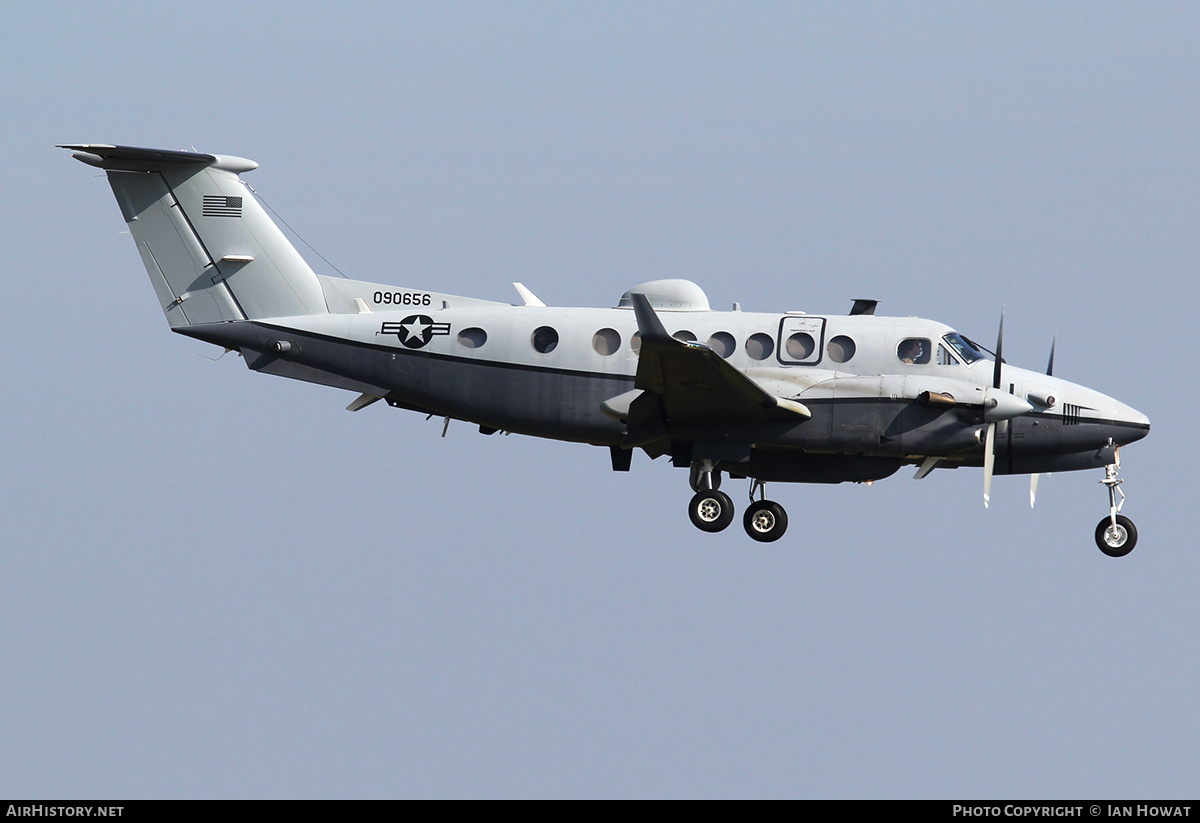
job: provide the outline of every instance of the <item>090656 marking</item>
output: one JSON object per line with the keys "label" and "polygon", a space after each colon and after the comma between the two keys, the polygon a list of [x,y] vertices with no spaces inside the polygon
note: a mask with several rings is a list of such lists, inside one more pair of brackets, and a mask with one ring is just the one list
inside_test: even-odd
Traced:
{"label": "090656 marking", "polygon": [[373,295],[374,304],[395,305],[416,305],[427,306],[431,305],[431,296],[427,293],[423,293],[375,291]]}

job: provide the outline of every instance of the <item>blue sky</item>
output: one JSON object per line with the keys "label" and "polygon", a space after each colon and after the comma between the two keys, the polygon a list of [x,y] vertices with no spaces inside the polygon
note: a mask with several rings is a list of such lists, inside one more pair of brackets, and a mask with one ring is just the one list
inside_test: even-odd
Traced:
{"label": "blue sky", "polygon": [[[0,795],[42,797],[791,796],[814,797],[1193,797],[1200,736],[1195,707],[1198,559],[1186,527],[1196,485],[1186,417],[1198,402],[1190,338],[1197,296],[1200,12],[1193,4],[590,3],[268,4],[11,4],[0,15],[10,41],[0,58],[5,150],[3,358],[5,458],[0,464]],[[1040,369],[1057,334],[1056,374],[1113,395],[1150,415],[1153,433],[1123,453],[1125,491],[1142,540],[1127,559],[1098,553],[1091,532],[1108,507],[1098,471],[1047,477],[1030,512],[1025,478],[998,477],[986,512],[979,469],[897,475],[873,486],[771,486],[792,522],[779,544],[753,545],[739,529],[703,536],[686,521],[686,474],[639,456],[630,475],[611,474],[603,450],[476,431],[377,406],[349,415],[343,392],[251,374],[237,357],[169,333],[106,183],[51,145],[64,142],[109,142],[250,156],[262,165],[246,179],[313,246],[350,277],[515,302],[514,279],[553,305],[611,305],[632,284],[666,276],[696,280],[716,306],[843,313],[857,296],[881,299],[881,313],[931,317],[989,344],[1004,305],[1009,362]]]}

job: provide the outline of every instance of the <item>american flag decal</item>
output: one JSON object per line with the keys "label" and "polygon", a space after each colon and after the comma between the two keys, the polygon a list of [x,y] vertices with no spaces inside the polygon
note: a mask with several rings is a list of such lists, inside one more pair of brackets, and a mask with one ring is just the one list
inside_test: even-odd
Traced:
{"label": "american flag decal", "polygon": [[203,195],[202,213],[203,217],[241,217],[243,197],[239,196]]}

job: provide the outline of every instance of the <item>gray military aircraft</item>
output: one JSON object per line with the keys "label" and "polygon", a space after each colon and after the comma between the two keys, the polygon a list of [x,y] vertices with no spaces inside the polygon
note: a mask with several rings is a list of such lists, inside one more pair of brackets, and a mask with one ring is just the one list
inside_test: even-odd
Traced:
{"label": "gray military aircraft", "polygon": [[550,308],[519,283],[520,305],[315,274],[239,177],[258,163],[234,156],[94,144],[61,145],[83,162],[105,171],[172,331],[241,353],[250,369],[357,392],[352,412],[383,398],[390,406],[477,424],[483,435],[503,431],[608,447],[614,471],[629,471],[634,448],[691,470],[690,519],[703,532],[721,532],[734,518],[733,502],[720,488],[722,475],[751,480],[744,527],[755,541],[777,541],[788,527],[785,510],[765,495],[765,482],[872,483],[914,464],[918,480],[937,468],[983,466],[985,506],[994,474],[1031,474],[1031,505],[1040,473],[1101,468],[1110,508],[1095,530],[1097,544],[1108,556],[1128,555],[1138,539],[1134,524],[1122,513],[1119,448],[1148,435],[1148,417],[1111,397],[1053,376],[1053,347],[1045,374],[1010,366],[1002,358],[1003,316],[993,357],[950,327],[930,320],[875,316],[875,301],[857,300],[848,316],[711,310],[703,290],[687,280],[658,280],[633,287],[611,308]]}

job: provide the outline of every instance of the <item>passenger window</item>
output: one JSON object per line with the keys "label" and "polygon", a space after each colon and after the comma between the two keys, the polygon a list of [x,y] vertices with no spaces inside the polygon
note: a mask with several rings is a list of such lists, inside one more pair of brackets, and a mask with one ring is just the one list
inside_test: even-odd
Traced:
{"label": "passenger window", "polygon": [[487,342],[487,334],[482,328],[474,327],[462,330],[457,336],[458,343],[466,348],[480,348]]}
{"label": "passenger window", "polygon": [[931,357],[931,347],[929,339],[919,338],[907,338],[901,342],[897,348],[897,357],[903,364],[929,364]]}
{"label": "passenger window", "polygon": [[750,357],[755,360],[760,361],[770,357],[774,349],[773,341],[771,337],[761,332],[754,334],[746,340],[745,349]]}
{"label": "passenger window", "polygon": [[556,347],[559,341],[559,337],[557,331],[550,327],[543,326],[538,328],[531,337],[531,344],[536,351],[545,354],[552,352]]}
{"label": "passenger window", "polygon": [[600,355],[607,356],[614,354],[618,351],[621,343],[621,339],[620,335],[616,330],[609,328],[605,328],[598,331],[594,334],[592,344],[595,351]]}
{"label": "passenger window", "polygon": [[844,335],[840,335],[833,338],[827,345],[827,350],[832,360],[838,363],[844,363],[852,359],[856,351],[856,345],[852,339]]}
{"label": "passenger window", "polygon": [[785,347],[789,357],[795,360],[807,360],[812,356],[817,344],[811,334],[801,331],[793,334],[787,339]]}
{"label": "passenger window", "polygon": [[729,358],[733,353],[736,347],[736,342],[732,335],[723,331],[718,331],[711,336],[708,340],[708,345],[723,358]]}

